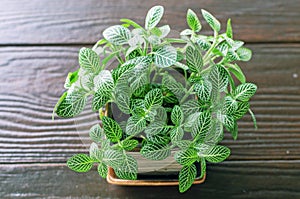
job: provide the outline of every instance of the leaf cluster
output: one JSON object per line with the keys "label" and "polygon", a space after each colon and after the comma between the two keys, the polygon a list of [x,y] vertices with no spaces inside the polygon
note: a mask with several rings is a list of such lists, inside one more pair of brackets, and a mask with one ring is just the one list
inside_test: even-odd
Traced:
{"label": "leaf cluster", "polygon": [[[92,99],[92,110],[101,112],[104,105],[113,103],[124,114],[128,116],[126,121],[119,123],[111,116],[101,116],[102,126],[97,124],[90,129],[90,136],[93,141],[90,148],[90,155],[78,154],[69,159],[67,164],[73,170],[80,172],[85,172],[91,169],[94,163],[98,163],[98,172],[104,179],[107,174],[108,166],[114,168],[117,176],[123,179],[137,179],[137,161],[127,153],[140,145],[140,154],[147,159],[156,160],[162,160],[171,155],[171,150],[176,150],[174,158],[182,167],[179,174],[179,191],[184,192],[189,189],[196,177],[196,163],[201,165],[201,177],[206,173],[206,162],[217,163],[226,159],[230,154],[230,148],[219,144],[223,137],[224,129],[231,133],[233,139],[237,139],[238,133],[238,122],[248,111],[256,122],[254,115],[250,109],[249,99],[255,94],[257,88],[255,84],[247,82],[244,74],[236,61],[249,61],[252,55],[251,50],[243,46],[244,41],[234,40],[230,18],[227,23],[226,31],[220,34],[221,24],[212,14],[205,10],[201,10],[202,16],[214,32],[213,37],[199,34],[202,28],[201,23],[196,13],[189,9],[186,17],[188,28],[182,31],[179,38],[167,38],[170,29],[169,25],[158,26],[164,11],[163,6],[153,6],[146,15],[144,27],[129,19],[121,19],[122,24],[109,27],[103,33],[104,38],[98,41],[92,49],[82,48],[79,52],[79,62],[80,68],[74,72],[68,74],[65,84],[66,91],[55,106],[54,111],[60,117],[73,117],[78,115],[84,108],[90,95]],[[180,71],[184,77],[184,81],[179,81],[172,74],[169,69]],[[115,69],[109,70],[108,67],[111,62],[117,63]],[[136,137],[140,137],[144,140],[140,144]]]}

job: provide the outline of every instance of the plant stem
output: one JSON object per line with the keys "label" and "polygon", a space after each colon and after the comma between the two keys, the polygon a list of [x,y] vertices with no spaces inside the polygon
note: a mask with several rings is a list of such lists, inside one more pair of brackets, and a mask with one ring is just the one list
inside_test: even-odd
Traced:
{"label": "plant stem", "polygon": [[206,61],[207,63],[207,59],[208,59],[211,52],[215,47],[217,44],[217,42],[218,32],[214,31],[214,39],[213,43],[209,49],[206,53],[203,58],[205,64]]}

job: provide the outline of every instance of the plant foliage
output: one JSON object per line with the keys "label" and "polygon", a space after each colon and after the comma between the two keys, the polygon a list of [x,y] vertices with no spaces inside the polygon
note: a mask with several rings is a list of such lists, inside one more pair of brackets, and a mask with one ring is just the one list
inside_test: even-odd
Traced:
{"label": "plant foliage", "polygon": [[[92,142],[89,155],[83,154],[75,155],[68,160],[67,164],[70,169],[79,172],[88,172],[95,163],[99,174],[103,178],[107,177],[108,167],[112,167],[119,178],[133,180],[137,178],[138,167],[136,159],[127,153],[140,145],[136,138],[142,138],[140,153],[145,158],[158,161],[166,158],[174,153],[174,160],[182,166],[179,175],[179,192],[185,192],[190,188],[196,177],[197,173],[195,163],[201,166],[200,177],[206,174],[206,162],[215,163],[224,161],[230,154],[230,149],[219,144],[223,139],[224,129],[232,135],[233,139],[238,139],[238,121],[249,111],[256,127],[256,120],[248,102],[258,89],[256,85],[246,81],[246,78],[237,62],[250,61],[252,54],[251,50],[243,46],[244,42],[233,39],[233,29],[229,18],[225,33],[220,33],[221,24],[212,14],[205,10],[200,10],[204,20],[214,32],[213,36],[209,36],[200,34],[202,26],[195,11],[188,9],[186,19],[188,28],[182,31],[179,38],[167,38],[170,31],[169,25],[158,26],[163,16],[164,10],[163,6],[153,6],[146,15],[144,26],[129,19],[121,19],[121,24],[112,26],[103,31],[103,39],[99,40],[93,48],[82,48],[79,52],[79,69],[68,74],[64,86],[67,90],[62,95],[54,109],[54,113],[61,117],[69,118],[74,117],[83,111],[89,99],[92,99],[92,110],[101,112],[106,103],[117,107],[120,113],[126,116],[124,121],[115,120],[114,115],[104,116],[100,114],[102,125],[97,124],[91,127],[89,134]],[[110,63],[115,63],[114,69],[108,69]],[[182,79],[175,75],[174,71],[179,71]]]}

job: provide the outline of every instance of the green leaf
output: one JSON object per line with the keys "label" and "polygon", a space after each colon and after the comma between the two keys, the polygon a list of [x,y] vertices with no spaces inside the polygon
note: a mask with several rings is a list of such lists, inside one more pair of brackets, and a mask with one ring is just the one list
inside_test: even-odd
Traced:
{"label": "green leaf", "polygon": [[164,38],[169,34],[170,30],[171,30],[169,25],[166,25],[159,27],[159,29],[161,32],[160,38],[162,38],[160,39]]}
{"label": "green leaf", "polygon": [[162,105],[163,100],[163,96],[161,90],[159,89],[154,89],[150,91],[146,94],[145,99],[145,107],[148,111],[149,110],[154,106],[158,106]]}
{"label": "green leaf", "polygon": [[180,164],[184,166],[188,166],[192,164],[196,161],[197,161],[198,157],[197,152],[194,148],[188,148],[188,149],[181,151],[177,152],[174,157],[175,157],[175,160]]}
{"label": "green leaf", "polygon": [[223,107],[225,115],[226,114],[230,114],[230,115],[232,114],[237,110],[238,106],[238,102],[230,96],[226,96],[224,99]]}
{"label": "green leaf", "polygon": [[113,90],[114,86],[114,81],[111,72],[108,70],[103,70],[94,78],[94,82],[95,88],[94,87],[95,92],[101,93],[106,92],[110,93]]}
{"label": "green leaf", "polygon": [[180,140],[176,142],[176,145],[181,149],[186,149],[190,147],[192,143],[192,141],[188,140]]}
{"label": "green leaf", "polygon": [[177,127],[173,127],[170,131],[170,135],[172,143],[176,143],[181,140],[182,140],[184,133],[183,129],[181,128],[183,127],[178,126]]}
{"label": "green leaf", "polygon": [[182,124],[184,118],[183,113],[183,112],[180,107],[181,106],[175,105],[172,110],[171,115],[171,120],[174,125],[178,126]]}
{"label": "green leaf", "polygon": [[138,24],[132,20],[124,18],[120,19],[121,22],[126,23],[130,25],[135,28],[141,28],[142,30],[142,27]]}
{"label": "green leaf", "polygon": [[205,51],[206,51],[211,47],[211,43],[209,41],[208,42],[206,38],[198,38],[197,37],[196,42],[201,49]]}
{"label": "green leaf", "polygon": [[232,39],[233,37],[233,35],[231,23],[231,19],[228,19],[227,23],[226,34],[227,37]]}
{"label": "green leaf", "polygon": [[105,179],[107,176],[108,170],[107,166],[103,163],[99,163],[97,169],[98,173],[101,177]]}
{"label": "green leaf", "polygon": [[198,119],[200,114],[200,112],[194,112],[196,113],[192,113],[190,116],[189,114],[184,125],[184,130],[188,132],[191,132],[193,127],[194,129],[195,127],[195,123]]}
{"label": "green leaf", "polygon": [[95,162],[99,162],[102,161],[103,157],[103,152],[99,150],[99,149],[97,144],[93,142],[90,146],[89,152],[90,156]]}
{"label": "green leaf", "polygon": [[257,89],[257,86],[255,84],[251,83],[243,83],[245,84],[241,84],[234,90],[233,94],[235,99],[242,101],[249,101],[249,100],[255,93]]}
{"label": "green leaf", "polygon": [[186,57],[187,65],[191,71],[196,73],[200,73],[203,66],[203,61],[201,53],[196,49],[195,50],[192,46],[188,46],[186,52]]}
{"label": "green leaf", "polygon": [[250,60],[252,56],[252,51],[250,49],[243,47],[239,47],[241,48],[238,48],[236,52],[238,56],[238,60],[241,61],[245,61],[245,62]]}
{"label": "green leaf", "polygon": [[193,138],[197,138],[200,142],[202,142],[206,136],[206,135],[211,128],[211,113],[207,111],[206,112],[202,112],[199,116],[197,120],[195,125],[193,126],[191,134]]}
{"label": "green leaf", "polygon": [[237,120],[243,117],[247,112],[249,108],[250,107],[249,102],[238,102],[236,111],[232,114],[235,120]]}
{"label": "green leaf", "polygon": [[232,131],[234,128],[235,120],[233,116],[224,114],[217,114],[217,116],[220,121],[221,122],[223,123],[227,130]]}
{"label": "green leaf", "polygon": [[159,107],[158,107],[154,110],[156,110],[156,114],[154,118],[155,121],[159,121],[166,122],[167,120],[167,114],[165,109],[161,106]]}
{"label": "green leaf", "polygon": [[88,72],[95,74],[98,74],[101,69],[100,66],[100,59],[96,52],[95,53],[92,49],[86,48],[81,48],[79,52],[79,64],[82,68]]}
{"label": "green leaf", "polygon": [[228,81],[229,82],[227,74],[226,69],[221,66],[217,65],[215,65],[210,72],[209,77],[211,81],[213,89],[216,92],[221,92],[225,91],[228,85]]}
{"label": "green leaf", "polygon": [[118,123],[112,119],[108,117],[104,116],[103,115],[102,120],[104,132],[107,138],[112,142],[118,142],[122,137],[122,130]]}
{"label": "green leaf", "polygon": [[161,121],[155,121],[151,123],[150,123],[145,130],[145,133],[150,135],[154,135],[158,134],[164,130],[166,125],[165,122]]}
{"label": "green leaf", "polygon": [[72,84],[76,82],[78,78],[78,74],[79,70],[78,68],[76,71],[68,73],[68,75],[65,81],[64,87],[67,89],[68,89],[70,88]]}
{"label": "green leaf", "polygon": [[189,27],[195,32],[199,32],[201,29],[201,25],[200,21],[195,13],[195,12],[190,9],[188,9],[187,14],[187,22]]}
{"label": "green leaf", "polygon": [[104,30],[103,34],[104,38],[110,42],[111,43],[115,45],[123,45],[128,43],[128,41],[131,37],[131,33],[129,29],[124,27],[125,26],[118,25],[114,25]]}
{"label": "green leaf", "polygon": [[145,27],[148,31],[149,30],[155,27],[160,21],[162,17],[164,12],[164,8],[161,6],[155,6],[151,8],[148,12],[145,19]]}
{"label": "green leaf", "polygon": [[179,178],[179,189],[180,193],[182,193],[188,190],[192,185],[196,177],[197,173],[196,166],[193,164],[189,166],[183,166],[181,170],[180,169]]}
{"label": "green leaf", "polygon": [[120,110],[124,113],[126,114],[130,114],[131,113],[130,104],[130,93],[128,93],[118,92],[117,94],[116,92],[116,97],[115,102]]}
{"label": "green leaf", "polygon": [[223,127],[222,123],[218,120],[217,119],[213,119],[212,122],[212,127],[208,134],[206,136],[204,140],[204,144],[205,143],[208,145],[215,145],[220,142],[223,138]]}
{"label": "green leaf", "polygon": [[218,163],[224,161],[230,154],[230,149],[227,147],[219,145],[217,145],[211,148],[206,152],[208,153],[204,155],[205,159],[209,162],[214,163]]}
{"label": "green leaf", "polygon": [[200,111],[201,110],[199,102],[196,100],[189,100],[187,101],[182,104],[181,103],[181,108],[185,116],[186,117],[187,117],[195,113]]}
{"label": "green leaf", "polygon": [[94,160],[87,155],[85,154],[77,154],[68,159],[67,164],[68,167],[72,170],[78,172],[85,172],[89,171],[92,167],[94,162]]}
{"label": "green leaf", "polygon": [[174,79],[175,78],[168,74],[165,74],[163,77],[162,83],[163,85],[164,86],[172,92],[177,98],[179,101],[184,95],[186,90],[182,84]]}
{"label": "green leaf", "polygon": [[97,111],[99,110],[107,103],[111,96],[106,96],[110,93],[105,92],[101,93],[96,92],[94,95],[92,102],[92,107],[93,111]]}
{"label": "green leaf", "polygon": [[164,45],[153,52],[154,56],[154,62],[158,67],[163,68],[168,67],[174,64],[175,64],[177,57],[177,52],[175,48],[169,45]]}
{"label": "green leaf", "polygon": [[126,129],[126,134],[131,135],[135,135],[139,133],[145,129],[146,125],[146,121],[144,117],[141,117],[134,115],[130,117],[127,122]]}
{"label": "green leaf", "polygon": [[201,9],[202,14],[204,18],[206,21],[214,31],[219,32],[221,28],[220,22],[210,13],[207,11],[203,9]]}
{"label": "green leaf", "polygon": [[104,154],[103,162],[108,165],[115,169],[122,165],[123,161],[124,161],[124,157],[122,152],[120,151],[109,149],[105,151]]}
{"label": "green leaf", "polygon": [[124,153],[123,154],[123,161],[121,165],[116,168],[114,168],[114,170],[117,176],[122,179],[135,180],[137,179],[137,173],[138,169],[137,162],[133,157]]}
{"label": "green leaf", "polygon": [[246,83],[246,78],[241,69],[237,64],[229,64],[228,66],[228,70],[235,75],[236,78],[242,83]]}
{"label": "green leaf", "polygon": [[99,143],[100,142],[102,142],[104,138],[104,132],[102,128],[101,128],[99,124],[95,124],[97,125],[92,126],[89,132],[89,135],[92,140]]}
{"label": "green leaf", "polygon": [[132,150],[136,148],[139,142],[137,140],[131,139],[133,140],[125,140],[121,141],[121,148],[123,148],[123,149],[128,151]]}
{"label": "green leaf", "polygon": [[142,156],[148,159],[153,160],[162,160],[166,158],[171,154],[170,147],[170,146],[163,144],[154,143],[150,142],[146,142],[146,143],[142,148],[140,152]]}
{"label": "green leaf", "polygon": [[207,81],[204,81],[200,83],[195,83],[194,86],[194,92],[195,90],[197,97],[198,95],[198,99],[205,102],[210,100],[212,90],[212,86],[211,82]]}
{"label": "green leaf", "polygon": [[66,118],[70,118],[75,116],[82,112],[86,104],[87,98],[86,92],[83,89],[77,88],[73,85],[72,86],[68,91],[67,93],[63,94],[63,95],[59,100],[57,104],[54,109],[54,110],[58,116]]}

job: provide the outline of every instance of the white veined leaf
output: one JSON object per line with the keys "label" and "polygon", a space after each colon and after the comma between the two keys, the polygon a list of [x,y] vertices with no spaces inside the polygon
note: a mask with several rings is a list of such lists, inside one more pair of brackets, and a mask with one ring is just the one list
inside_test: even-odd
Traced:
{"label": "white veined leaf", "polygon": [[159,27],[159,29],[161,32],[160,38],[162,38],[160,39],[164,38],[169,34],[170,30],[170,26],[169,25],[166,25]]}
{"label": "white veined leaf", "polygon": [[220,22],[210,13],[207,11],[203,9],[201,9],[202,14],[204,18],[206,21],[214,31],[219,32],[221,28]]}
{"label": "white veined leaf", "polygon": [[159,67],[163,68],[168,67],[174,64],[175,64],[177,57],[177,52],[175,48],[169,45],[165,45],[159,48],[154,52],[153,51],[154,57],[154,63]]}
{"label": "white veined leaf", "polygon": [[103,141],[104,137],[104,132],[103,128],[101,128],[99,124],[95,124],[97,125],[94,125],[90,128],[89,135],[91,139],[95,142],[99,142],[98,143]]}
{"label": "white veined leaf", "polygon": [[67,164],[68,167],[72,170],[78,172],[85,172],[89,171],[92,167],[94,162],[94,160],[87,155],[85,154],[77,154],[68,159]]}
{"label": "white veined leaf", "polygon": [[147,142],[142,148],[140,152],[142,155],[144,157],[151,160],[162,160],[166,158],[171,154],[170,147],[169,145],[155,143],[149,142]]}
{"label": "white veined leaf", "polygon": [[111,72],[108,70],[102,70],[94,79],[94,83],[95,87],[94,88],[95,92],[106,92],[104,91],[111,92],[113,90],[114,86],[114,81]]}
{"label": "white veined leaf", "polygon": [[146,121],[144,117],[139,117],[135,115],[134,115],[130,117],[127,122],[126,127],[126,134],[130,135],[134,135],[139,133],[145,129],[146,125]]}
{"label": "white veined leaf", "polygon": [[183,127],[178,126],[177,127],[173,127],[170,131],[170,135],[172,143],[176,143],[181,140],[182,140],[184,133],[183,129],[181,128]]}
{"label": "white veined leaf", "polygon": [[252,56],[252,51],[250,49],[243,47],[239,47],[241,48],[238,48],[236,52],[238,56],[238,60],[241,61],[245,61],[245,62],[250,60]]}
{"label": "white veined leaf", "polygon": [[[147,134],[146,137],[148,142],[150,142],[154,144],[164,145],[168,145],[170,143],[170,139],[168,135],[166,135],[166,132],[163,131],[162,133],[154,135]],[[166,131],[168,129],[164,130]]]}
{"label": "white veined leaf", "polygon": [[190,100],[188,101],[187,101],[182,104],[181,103],[181,108],[185,116],[186,117],[187,117],[195,113],[200,111],[201,110],[199,102],[196,100]]}
{"label": "white veined leaf", "polygon": [[107,176],[108,170],[107,166],[103,163],[99,163],[97,169],[98,173],[101,177],[105,179]]}
{"label": "white veined leaf", "polygon": [[163,100],[163,96],[161,90],[157,88],[157,89],[150,90],[146,95],[145,98],[145,107],[148,111],[149,110],[154,106],[158,106],[162,105]]}
{"label": "white veined leaf", "polygon": [[137,179],[137,174],[138,168],[137,161],[131,156],[124,153],[123,154],[123,161],[122,163],[119,167],[115,168],[114,169],[114,170],[116,174],[120,179],[135,180]]}
{"label": "white veined leaf", "polygon": [[92,49],[86,48],[81,48],[79,52],[79,64],[81,67],[82,68],[87,71],[94,74],[98,74],[101,68],[100,67],[100,59],[96,52],[95,53]]}
{"label": "white veined leaf", "polygon": [[119,25],[115,25],[108,28],[103,31],[103,36],[106,40],[115,45],[120,45],[127,44],[130,39],[131,39],[131,33],[129,29],[123,26]]}
{"label": "white veined leaf", "polygon": [[182,109],[179,107],[181,106],[175,105],[172,110],[171,115],[171,120],[174,125],[178,126],[182,124],[184,118]]}
{"label": "white veined leaf", "polygon": [[164,130],[166,125],[165,122],[161,121],[153,121],[155,122],[150,123],[145,130],[146,135],[147,134],[154,135],[158,134]]}
{"label": "white veined leaf", "polygon": [[207,81],[203,81],[202,83],[195,83],[194,86],[194,92],[195,90],[197,97],[198,95],[198,99],[205,102],[210,100],[210,98],[212,90],[212,86],[211,82]]}
{"label": "white veined leaf", "polygon": [[199,143],[194,146],[194,147],[197,151],[198,156],[201,158],[203,158],[211,148],[215,146],[216,145],[212,145],[204,143]]}
{"label": "white veined leaf", "polygon": [[123,148],[125,150],[129,151],[135,149],[139,143],[137,140],[133,139],[129,140],[125,140],[121,141],[121,148]]}
{"label": "white veined leaf", "polygon": [[193,164],[189,166],[183,166],[179,173],[179,189],[180,193],[182,193],[188,190],[192,185],[195,179],[197,174],[197,170],[195,165]]}
{"label": "white veined leaf", "polygon": [[207,133],[208,133],[211,128],[211,113],[207,111],[201,113],[196,121],[196,124],[192,127],[192,131],[191,133],[192,137],[200,141],[201,143],[205,138]]}
{"label": "white veined leaf", "polygon": [[238,106],[238,105],[237,101],[230,96],[226,96],[224,99],[223,107],[224,111],[222,111],[226,114],[230,114],[230,115],[232,114],[237,110]]}
{"label": "white veined leaf", "polygon": [[193,127],[194,127],[197,120],[198,120],[199,116],[202,113],[198,112],[194,112],[196,113],[192,113],[190,116],[189,114],[184,125],[184,130],[188,132],[191,132]]}
{"label": "white veined leaf", "polygon": [[94,87],[94,78],[96,75],[87,71],[82,68],[81,67],[78,73],[78,80],[74,83],[81,87],[85,89],[85,90],[89,90],[89,91],[93,89]]}
{"label": "white veined leaf", "polygon": [[[135,49],[140,46],[143,42],[144,43],[145,40],[144,39],[141,35],[137,34],[135,34],[129,41],[128,39],[128,44],[134,49]],[[129,54],[128,50],[126,54]],[[136,48],[133,48],[134,47]]]}
{"label": "white veined leaf", "polygon": [[232,49],[228,49],[228,51],[226,57],[225,57],[228,62],[237,61],[239,58],[238,54]]}
{"label": "white veined leaf", "polygon": [[177,152],[174,157],[176,161],[180,164],[184,166],[188,166],[192,164],[196,161],[198,160],[198,158],[197,151],[193,148],[188,148],[188,149],[180,151]]}
{"label": "white veined leaf", "polygon": [[196,73],[200,73],[203,66],[203,61],[202,57],[201,52],[197,51],[199,50],[193,48],[192,46],[188,46],[186,52],[186,57],[187,65],[191,71]]}
{"label": "white veined leaf", "polygon": [[228,77],[228,75],[226,69],[221,66],[217,65],[215,65],[210,72],[209,77],[211,81],[213,89],[216,92],[221,92],[225,91],[227,87],[229,82]]}
{"label": "white veined leaf", "polygon": [[149,84],[150,82],[150,81],[149,77],[147,73],[141,73],[143,74],[132,76],[134,77],[133,79],[134,81],[130,84],[130,88],[131,88],[133,92],[135,92],[140,91],[137,89],[140,89]]}
{"label": "white veined leaf", "polygon": [[237,106],[237,110],[232,114],[235,120],[237,120],[241,118],[246,114],[250,107],[249,102],[238,102]]}
{"label": "white veined leaf", "polygon": [[75,88],[74,83],[71,88],[67,91],[69,92],[65,92],[59,100],[54,109],[54,111],[57,115],[61,117],[68,118],[73,117],[79,114],[84,108],[86,104],[87,98],[87,96],[84,90],[76,87]]}
{"label": "white veined leaf", "polygon": [[219,45],[217,45],[213,51],[214,54],[225,57],[227,54],[229,48],[227,43],[225,42],[220,43]]}
{"label": "white veined leaf", "polygon": [[233,94],[235,99],[242,101],[249,101],[249,100],[255,93],[257,89],[257,86],[255,84],[251,83],[243,83],[245,84],[241,84],[234,90]]}
{"label": "white veined leaf", "polygon": [[149,30],[155,27],[160,21],[162,17],[164,12],[164,8],[161,6],[155,6],[151,8],[148,12],[145,19],[145,29]]}
{"label": "white veined leaf", "polygon": [[231,19],[228,19],[227,23],[226,34],[227,37],[233,39],[233,35],[231,23]]}
{"label": "white veined leaf", "polygon": [[180,33],[181,36],[188,36],[193,34],[193,31],[190,29],[186,29],[181,32]]}
{"label": "white veined leaf", "polygon": [[228,131],[232,131],[234,129],[234,125],[235,121],[234,117],[230,115],[223,114],[220,112],[218,112],[217,115],[218,120],[225,126]]}
{"label": "white veined leaf", "polygon": [[211,47],[211,43],[204,38],[198,38],[197,37],[196,42],[198,45],[202,50],[206,51]]}
{"label": "white veined leaf", "polygon": [[177,97],[178,101],[180,101],[185,94],[186,90],[182,84],[174,79],[175,78],[170,75],[166,74],[163,77],[162,82],[164,86],[168,89]]}
{"label": "white veined leaf", "polygon": [[180,140],[176,142],[176,145],[181,149],[186,149],[190,147],[192,143],[192,141],[188,140]]}
{"label": "white veined leaf", "polygon": [[96,92],[93,97],[92,103],[92,107],[93,111],[97,111],[101,109],[108,101],[111,97],[111,93],[109,92]]}
{"label": "white veined leaf", "polygon": [[103,152],[99,150],[99,149],[97,144],[93,142],[90,146],[89,152],[90,156],[95,162],[99,162],[102,161],[103,157]]}
{"label": "white veined leaf", "polygon": [[208,150],[203,156],[208,162],[217,163],[224,161],[230,154],[230,149],[227,147],[219,145],[216,145]]}
{"label": "white veined leaf", "polygon": [[242,83],[246,83],[246,78],[241,69],[237,64],[229,64],[228,66],[228,70],[235,75],[236,78]]}
{"label": "white veined leaf", "polygon": [[109,149],[105,151],[104,154],[103,162],[108,165],[115,169],[122,165],[123,161],[124,161],[124,157],[122,152],[117,150],[115,150]]}
{"label": "white veined leaf", "polygon": [[155,35],[150,35],[147,39],[150,44],[155,45],[159,45],[161,42],[160,37],[159,37]]}
{"label": "white veined leaf", "polygon": [[154,110],[156,110],[156,114],[154,119],[155,121],[159,121],[166,122],[167,120],[167,114],[165,109],[161,106],[159,107],[158,107]]}
{"label": "white veined leaf", "polygon": [[212,127],[208,134],[206,136],[204,140],[204,144],[205,143],[209,145],[214,145],[220,142],[223,138],[223,126],[221,122],[216,119],[215,118],[212,122]]}
{"label": "white veined leaf", "polygon": [[201,25],[200,21],[194,11],[190,9],[188,9],[187,14],[187,23],[190,28],[195,32],[199,32],[201,29]]}
{"label": "white veined leaf", "polygon": [[107,138],[112,142],[118,142],[122,137],[122,130],[118,123],[112,119],[106,116],[103,116],[102,119],[103,126],[104,132]]}
{"label": "white veined leaf", "polygon": [[116,94],[116,98],[115,102],[120,110],[124,113],[126,114],[130,114],[131,113],[130,102],[130,93],[119,92],[117,93]]}

